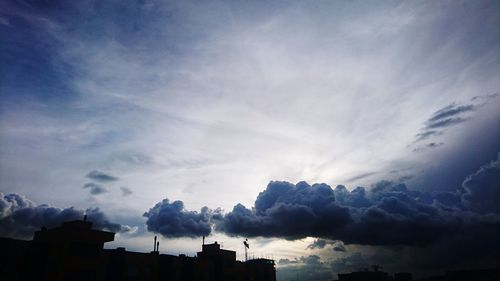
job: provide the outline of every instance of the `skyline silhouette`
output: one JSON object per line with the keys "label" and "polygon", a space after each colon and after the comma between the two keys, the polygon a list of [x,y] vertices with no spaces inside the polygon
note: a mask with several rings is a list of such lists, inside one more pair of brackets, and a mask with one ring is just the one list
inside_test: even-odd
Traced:
{"label": "skyline silhouette", "polygon": [[[202,250],[192,257],[182,254],[178,256],[159,253],[159,243],[154,236],[153,252],[145,253],[127,251],[123,246],[113,249],[104,249],[104,244],[114,240],[115,233],[93,229],[92,224],[85,215],[83,219],[63,222],[61,226],[49,229],[44,227],[34,233],[33,240],[28,241],[0,237],[0,247],[4,250],[0,262],[0,279],[7,281],[42,280],[82,281],[103,280],[115,281],[122,280],[148,280],[225,281],[276,281],[276,269],[274,260],[260,258],[237,261],[235,251],[222,249],[219,243],[206,244],[203,238]],[[492,269],[460,270],[448,271],[441,275],[417,279],[421,281],[500,281],[500,268]],[[408,272],[398,272],[391,275],[383,271],[381,266],[373,265],[372,270],[366,269],[349,273],[338,273],[338,281],[414,281],[412,274]],[[244,246],[248,245],[247,239]]]}
{"label": "skyline silhouette", "polygon": [[159,254],[159,244],[155,236],[153,252],[145,253],[127,251],[123,246],[115,249],[105,249],[103,244],[113,241],[116,233],[92,229],[92,224],[85,215],[83,220],[64,221],[61,226],[49,229],[45,227],[35,232],[33,240],[29,241],[0,237],[0,246],[3,250],[0,269],[0,279],[7,281],[42,280],[53,281],[96,281],[141,280],[218,281],[276,281],[275,264],[273,260],[259,258],[242,261],[236,260],[236,251],[221,249],[221,245],[216,242],[202,245],[202,250],[192,257],[182,254],[178,256]]}

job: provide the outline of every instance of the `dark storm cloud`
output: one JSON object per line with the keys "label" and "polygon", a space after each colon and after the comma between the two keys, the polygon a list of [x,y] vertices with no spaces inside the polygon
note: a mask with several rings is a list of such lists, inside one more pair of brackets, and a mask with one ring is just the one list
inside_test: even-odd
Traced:
{"label": "dark storm cloud", "polygon": [[100,185],[93,183],[86,183],[82,188],[91,190],[90,191],[90,194],[95,195],[103,194],[108,192],[108,189]]}
{"label": "dark storm cloud", "polygon": [[[498,161],[482,168],[463,183],[468,193],[450,192],[422,192],[408,189],[405,184],[382,181],[376,184],[367,192],[362,186],[350,191],[343,186],[338,186],[334,189],[325,184],[309,185],[303,181],[296,185],[284,182],[271,182],[265,190],[259,194],[254,208],[249,209],[240,204],[236,205],[231,212],[216,220],[216,229],[230,235],[250,237],[262,236],[295,239],[309,236],[333,240],[340,240],[348,244],[377,245],[397,245],[426,246],[454,236],[465,235],[473,230],[486,229],[480,226],[487,225],[494,228],[500,228],[500,209],[494,204],[498,197]],[[481,206],[481,211],[496,212],[485,217],[470,207]],[[325,246],[322,240],[317,240],[310,248]]]}
{"label": "dark storm cloud", "polygon": [[170,203],[168,199],[164,199],[163,201],[158,203],[143,215],[147,218],[147,227],[148,231],[158,233],[166,237],[193,237],[206,236],[211,233],[211,219],[216,213],[206,207],[203,207],[200,212],[192,211],[188,211],[184,209],[184,205],[182,201],[175,201]]}
{"label": "dark storm cloud", "polygon": [[340,185],[333,188],[325,184],[316,184],[310,185],[305,182],[293,183],[274,181],[269,183],[266,189],[258,195],[253,208],[248,208],[238,203],[229,213],[221,214],[218,210],[214,212],[205,207],[199,212],[186,211],[181,201],[170,202],[165,199],[143,215],[148,218],[148,230],[172,237],[188,236],[193,237],[210,234],[213,226],[218,231],[231,236],[258,237],[275,237],[293,240],[308,237],[320,237],[307,248],[323,248],[329,244],[334,245],[336,251],[345,251],[343,244],[427,246],[462,236],[466,239],[470,233],[487,236],[489,231],[500,229],[500,208],[496,205],[499,192],[499,159],[482,167],[464,181],[462,189],[456,191],[426,192],[408,189],[404,183],[381,181],[375,184],[368,190],[360,186],[350,191],[344,186]]}
{"label": "dark storm cloud", "polygon": [[119,180],[119,178],[105,173],[100,171],[94,170],[90,172],[85,176],[88,178],[96,181],[105,183],[106,182],[113,182]]}
{"label": "dark storm cloud", "polygon": [[270,237],[281,237],[289,239],[303,238],[309,236],[326,237],[336,229],[352,222],[351,215],[347,207],[336,204],[334,198],[334,192],[327,184],[315,184],[311,186],[305,182],[301,182],[296,185],[289,183],[276,181],[269,184],[266,190],[259,194],[255,203],[255,208],[249,209],[240,204],[236,205],[231,212],[227,213],[222,220],[216,220],[216,229],[230,235],[241,235],[251,237],[259,236]]}
{"label": "dark storm cloud", "polygon": [[[213,212],[205,207],[200,212],[186,211],[181,200],[170,203],[167,199],[161,202],[144,214],[147,219],[148,230],[170,237],[193,237],[211,234],[213,224],[216,230],[232,236],[257,237],[276,237],[288,239],[298,239],[310,236],[319,238],[309,248],[321,248],[333,243],[324,240],[336,241],[340,240],[347,244],[376,245],[397,245],[424,246],[436,243],[454,236],[465,235],[473,230],[484,229],[483,224],[495,228],[500,228],[500,214],[482,215],[466,207],[480,205],[485,196],[492,196],[497,178],[498,164],[496,162],[482,168],[464,183],[468,191],[464,194],[458,192],[422,192],[408,189],[405,184],[382,181],[376,184],[368,191],[362,187],[358,187],[351,191],[341,184],[334,189],[325,184],[310,185],[302,181],[295,185],[287,182],[271,182],[264,191],[258,195],[254,208],[249,209],[238,203],[232,211],[223,215],[219,212]],[[483,185],[492,184],[490,189],[476,189],[476,185]],[[490,211],[498,211],[493,204],[482,207]],[[335,244],[337,252],[345,250],[342,244]]]}
{"label": "dark storm cloud", "polygon": [[367,193],[364,187],[358,187],[350,191],[343,185],[339,185],[334,188],[335,199],[339,204],[347,206],[356,207],[366,207],[370,205],[370,201],[367,199],[366,195]]}
{"label": "dark storm cloud", "polygon": [[416,135],[416,141],[420,141],[436,136],[443,134],[443,130],[451,126],[467,121],[468,117],[463,116],[472,111],[475,110],[475,106],[471,104],[467,105],[459,105],[451,104],[433,113],[431,117],[425,122],[425,126],[421,130],[421,132]]}
{"label": "dark storm cloud", "polygon": [[408,196],[405,185],[392,185],[388,182],[383,182],[374,187],[370,195],[362,187],[349,191],[343,186],[337,186],[334,190],[326,184],[310,185],[302,181],[296,185],[285,182],[271,182],[264,191],[260,193],[255,203],[255,208],[249,209],[240,204],[236,205],[231,212],[227,213],[222,220],[216,222],[217,230],[222,231],[230,235],[276,237],[280,237],[288,239],[296,239],[309,236],[330,239],[340,239],[350,243],[372,244],[403,243],[410,243],[414,240],[426,240],[434,238],[435,234],[430,237],[415,237],[406,230],[402,236],[398,231],[398,237],[392,237],[387,229],[388,224],[403,230],[414,222],[413,218],[427,215],[431,217],[439,212],[431,207],[420,205],[412,198]]}
{"label": "dark storm cloud", "polygon": [[5,195],[0,192],[0,236],[19,238],[28,238],[32,236],[34,231],[39,230],[42,226],[49,227],[49,228],[59,226],[62,222],[72,220],[82,219],[85,213],[92,223],[94,228],[116,232],[126,232],[131,230],[132,228],[128,226],[110,222],[104,213],[97,208],[92,208],[85,210],[72,207],[62,209],[50,206],[44,204],[38,205],[19,194],[9,194]]}

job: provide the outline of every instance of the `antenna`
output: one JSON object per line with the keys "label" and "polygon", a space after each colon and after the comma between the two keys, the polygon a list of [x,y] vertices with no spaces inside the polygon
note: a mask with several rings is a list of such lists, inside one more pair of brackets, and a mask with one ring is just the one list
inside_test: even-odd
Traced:
{"label": "antenna", "polygon": [[155,253],[156,249],[157,241],[157,237],[155,234],[154,239],[154,248],[153,250]]}
{"label": "antenna", "polygon": [[248,259],[247,249],[249,249],[249,245],[248,240],[247,238],[244,242],[243,240],[243,243],[245,247],[245,261],[249,260]]}
{"label": "antenna", "polygon": [[205,245],[205,236],[203,234],[203,240],[202,245]]}
{"label": "antenna", "polygon": [[156,251],[159,252],[159,240],[156,245],[158,245],[156,247]]}

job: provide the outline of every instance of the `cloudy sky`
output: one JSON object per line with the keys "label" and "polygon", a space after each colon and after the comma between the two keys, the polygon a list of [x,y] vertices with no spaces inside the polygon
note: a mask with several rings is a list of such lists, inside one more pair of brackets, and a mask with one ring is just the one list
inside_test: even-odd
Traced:
{"label": "cloudy sky", "polygon": [[278,280],[331,280],[336,274],[379,264],[387,271],[411,271],[423,276],[449,268],[499,266],[497,235],[500,231],[500,2],[496,1],[180,1],[0,1],[0,235],[27,239],[33,230],[88,213],[98,227],[120,233],[108,247],[124,246],[132,250],[149,251],[153,235],[161,235],[162,253],[193,255],[200,248],[201,236],[206,235],[208,243],[217,240],[243,258],[243,239],[250,238],[250,256],[274,258],[278,263]]}

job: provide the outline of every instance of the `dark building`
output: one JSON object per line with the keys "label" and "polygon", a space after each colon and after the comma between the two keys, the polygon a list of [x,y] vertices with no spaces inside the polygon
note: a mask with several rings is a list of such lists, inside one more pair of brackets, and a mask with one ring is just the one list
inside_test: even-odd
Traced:
{"label": "dark building", "polygon": [[197,257],[188,257],[184,255],[177,256],[160,254],[156,251],[149,253],[128,252],[123,248],[103,250],[103,254],[107,268],[107,275],[105,280],[115,281],[130,280],[157,280],[190,281],[222,281],[226,280],[245,281],[275,281],[275,268],[273,260],[261,259],[250,260],[245,262],[236,261],[236,251],[225,250],[221,249],[219,244],[216,242],[212,244],[206,244],[202,246],[202,251],[197,253]]}
{"label": "dark building", "polygon": [[500,281],[500,269],[485,269],[481,270],[468,270],[450,271],[445,274],[445,280],[450,281]]}
{"label": "dark building", "polygon": [[394,276],[390,276],[388,273],[377,270],[380,268],[377,266],[373,266],[374,270],[372,271],[367,270],[363,271],[355,272],[350,273],[338,274],[338,281],[413,281],[412,274],[404,272],[394,274]]}
{"label": "dark building", "polygon": [[420,280],[421,281],[500,281],[500,268],[495,269],[488,269],[468,270],[464,270],[449,271],[444,274],[445,275],[428,277]]}
{"label": "dark building", "polygon": [[391,280],[388,274],[384,272],[376,271],[362,271],[358,272],[355,272],[343,274],[338,274],[338,281],[387,281]]}
{"label": "dark building", "polygon": [[43,229],[35,232],[33,241],[24,241],[4,238],[0,239],[0,247],[5,250],[2,258],[0,272],[1,280],[71,280],[75,281],[84,280],[101,280],[103,268],[103,262],[102,249],[105,242],[113,241],[115,234],[111,232],[99,231],[91,229],[92,223],[85,221],[64,222],[60,227],[52,229]]}
{"label": "dark building", "polygon": [[256,259],[243,262],[236,260],[236,251],[222,250],[219,243],[202,245],[202,251],[197,253],[197,257],[188,257],[184,255],[177,256],[161,254],[156,250],[149,253],[131,252],[124,248],[110,249],[103,249],[104,242],[114,241],[114,233],[92,229],[92,223],[85,220],[66,222],[54,229],[45,229],[35,232],[34,239],[30,241],[0,238],[0,247],[2,251],[0,258],[0,281],[11,281],[39,280],[48,281],[105,281],[206,281],[276,281],[274,260]]}
{"label": "dark building", "polygon": [[396,273],[394,276],[394,280],[397,281],[411,281],[413,280],[412,275],[411,273],[406,272],[402,272],[400,273]]}

